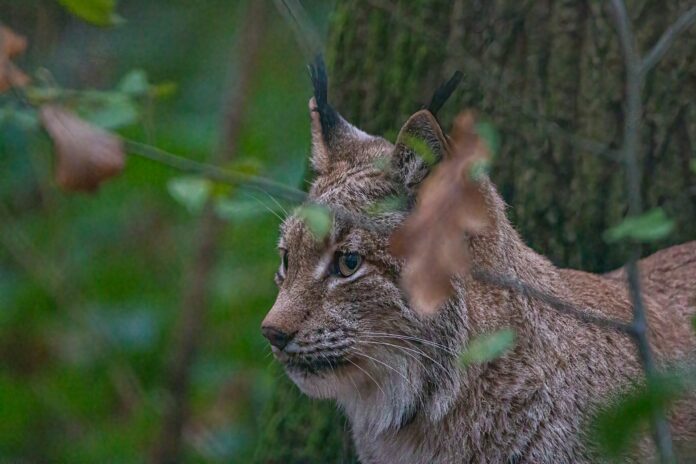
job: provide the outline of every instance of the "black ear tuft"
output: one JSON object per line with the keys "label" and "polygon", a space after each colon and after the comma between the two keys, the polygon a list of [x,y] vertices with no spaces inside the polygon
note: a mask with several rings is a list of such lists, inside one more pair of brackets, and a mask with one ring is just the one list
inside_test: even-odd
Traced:
{"label": "black ear tuft", "polygon": [[440,85],[435,91],[427,108],[433,115],[437,115],[437,113],[449,98],[461,81],[463,77],[463,73],[460,71],[456,71],[448,81]]}
{"label": "black ear tuft", "polygon": [[335,127],[338,123],[340,118],[337,112],[328,104],[328,80],[325,63],[321,54],[317,54],[313,63],[308,66],[313,87],[316,104],[316,110],[319,114],[320,123],[323,137],[327,142],[333,133]]}

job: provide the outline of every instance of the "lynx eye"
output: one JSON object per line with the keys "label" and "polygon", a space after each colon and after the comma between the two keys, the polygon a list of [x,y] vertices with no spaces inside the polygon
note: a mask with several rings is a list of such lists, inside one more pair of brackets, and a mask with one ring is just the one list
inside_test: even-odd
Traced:
{"label": "lynx eye", "polygon": [[350,252],[348,253],[338,253],[335,258],[334,273],[343,277],[348,277],[354,274],[360,267],[363,260],[362,256],[357,253]]}

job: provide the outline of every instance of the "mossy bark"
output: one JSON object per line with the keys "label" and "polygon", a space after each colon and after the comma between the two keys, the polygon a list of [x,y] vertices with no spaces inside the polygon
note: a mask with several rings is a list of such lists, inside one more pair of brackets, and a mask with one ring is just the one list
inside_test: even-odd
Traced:
{"label": "mossy bark", "polygon": [[[617,37],[607,2],[570,0],[390,0],[345,0],[338,3],[332,19],[328,50],[332,101],[342,114],[365,130],[393,137],[407,117],[428,101],[434,88],[459,68],[466,78],[439,115],[445,126],[460,109],[472,108],[499,130],[502,144],[493,162],[492,176],[510,207],[510,217],[528,244],[560,265],[600,272],[620,266],[627,256],[625,247],[605,243],[601,232],[621,221],[627,210],[623,165],[614,158],[621,141],[624,70]],[[661,206],[678,224],[670,237],[645,248],[646,254],[663,247],[696,238],[696,174],[688,166],[696,156],[696,61],[695,56],[696,26],[684,33],[654,71],[649,74],[644,90],[645,110],[640,157],[643,202],[646,208]],[[296,426],[282,428],[276,422],[267,422],[259,462],[271,462],[271,449],[284,448],[283,462],[340,462],[355,458],[342,447],[311,448],[315,436],[324,437],[327,443],[345,443],[346,423],[330,406],[303,400],[282,380],[269,414],[292,416]],[[676,18],[694,4],[689,0],[635,0],[627,2],[641,51],[647,51]]]}

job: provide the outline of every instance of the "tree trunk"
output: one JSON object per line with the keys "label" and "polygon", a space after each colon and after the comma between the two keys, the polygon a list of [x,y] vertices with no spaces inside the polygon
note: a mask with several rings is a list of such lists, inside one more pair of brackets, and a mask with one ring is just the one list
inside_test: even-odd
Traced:
{"label": "tree trunk", "polygon": [[[605,2],[569,0],[417,0],[352,0],[339,2],[333,15],[328,50],[332,103],[347,119],[367,131],[393,138],[408,116],[427,103],[434,88],[459,68],[466,78],[439,115],[445,128],[459,110],[473,108],[497,129],[502,142],[493,162],[492,177],[510,207],[510,217],[529,245],[559,265],[600,272],[616,268],[627,259],[625,247],[604,242],[601,232],[621,221],[627,210],[623,166],[614,159],[621,135],[624,71],[613,20]],[[696,238],[696,173],[689,167],[696,148],[696,63],[694,57],[696,26],[683,33],[654,71],[648,75],[644,91],[645,110],[640,159],[644,208],[662,207],[677,226],[669,238],[645,247],[646,254],[669,245]],[[305,400],[282,379],[267,417],[291,417],[293,421],[266,421],[259,462],[348,462],[353,458],[344,448],[345,420],[332,411],[332,405]],[[650,49],[665,29],[694,3],[690,0],[633,0],[627,4],[642,53]],[[325,440],[326,447],[315,448],[316,436]]]}

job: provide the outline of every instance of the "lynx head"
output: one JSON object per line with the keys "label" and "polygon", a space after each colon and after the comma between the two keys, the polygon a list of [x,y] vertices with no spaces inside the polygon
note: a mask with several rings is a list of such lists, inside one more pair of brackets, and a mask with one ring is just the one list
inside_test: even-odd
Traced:
{"label": "lynx head", "polygon": [[[330,232],[324,240],[317,240],[299,217],[291,216],[282,223],[279,245],[280,267],[276,276],[279,292],[276,302],[262,323],[262,329],[277,359],[282,362],[287,373],[303,392],[313,397],[334,398],[346,409],[355,426],[361,425],[377,432],[406,423],[425,407],[433,420],[444,413],[451,401],[450,392],[459,381],[458,370],[452,365],[461,340],[462,313],[451,308],[433,317],[423,317],[411,309],[399,284],[401,263],[390,255],[388,244],[391,233],[404,219],[421,183],[429,172],[429,163],[416,153],[412,140],[417,139],[426,144],[435,159],[444,156],[447,142],[433,114],[427,109],[413,115],[402,128],[395,145],[380,137],[367,134],[346,121],[327,102],[326,77],[322,62],[318,60],[311,70],[315,96],[309,104],[312,127],[312,163],[316,176],[309,194],[309,201],[328,207],[333,212]],[[403,197],[405,207],[380,212],[373,207],[392,197]]]}

